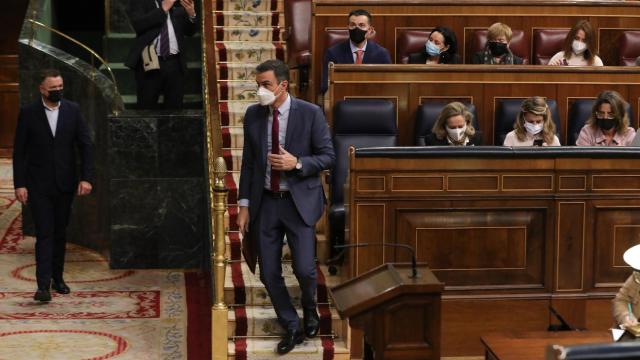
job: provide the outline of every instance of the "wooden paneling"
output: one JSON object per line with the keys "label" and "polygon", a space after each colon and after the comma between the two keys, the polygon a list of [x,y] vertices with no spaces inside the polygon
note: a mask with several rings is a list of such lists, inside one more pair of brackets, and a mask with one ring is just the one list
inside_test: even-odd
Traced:
{"label": "wooden paneling", "polygon": [[463,65],[432,66],[422,65],[337,65],[331,69],[333,81],[325,97],[325,111],[328,121],[332,124],[332,108],[337,101],[355,97],[385,98],[397,104],[399,145],[413,145],[415,141],[414,133],[416,112],[420,104],[428,101],[457,100],[472,102],[476,107],[478,123],[485,145],[493,144],[495,136],[494,122],[498,101],[505,99],[520,99],[536,95],[557,101],[560,126],[560,142],[566,145],[569,109],[576,99],[595,98],[599,92],[606,90],[616,90],[631,103],[634,116],[630,123],[637,128],[640,111],[640,70],[636,67],[607,67],[603,68],[589,67],[496,66],[486,65],[467,66]]}
{"label": "wooden paneling", "polygon": [[[385,191],[357,191],[350,193],[348,208],[356,210],[347,217],[347,229],[351,236],[349,243],[380,242],[410,245],[415,249],[418,262],[427,262],[440,281],[444,282],[442,356],[482,356],[481,334],[513,327],[514,318],[526,330],[545,330],[549,324],[557,323],[547,309],[551,304],[572,326],[594,330],[611,326],[611,299],[632,270],[622,261],[622,253],[632,245],[640,244],[640,192],[635,189],[640,171],[640,150],[628,149],[603,154],[557,151],[536,159],[529,153],[499,148],[488,151],[473,148],[466,151],[483,153],[482,157],[446,152],[441,157],[438,150],[421,148],[411,157],[402,149],[392,149],[373,155],[365,149],[357,150],[351,160],[350,178],[353,186],[359,177],[380,177],[385,179]],[[411,258],[405,249],[372,247],[358,249],[357,267],[349,259],[344,269],[347,276],[360,274],[384,262],[407,262]],[[460,337],[470,340],[461,344]]]}
{"label": "wooden paneling", "polygon": [[583,0],[579,2],[561,1],[517,0],[512,1],[488,0],[481,1],[465,0],[450,2],[424,0],[408,1],[313,0],[312,37],[311,46],[312,58],[311,89],[314,94],[318,93],[323,58],[326,48],[326,29],[346,28],[348,12],[357,8],[366,8],[371,12],[376,33],[376,41],[389,50],[394,63],[397,38],[403,31],[415,29],[430,29],[436,26],[445,24],[455,32],[458,39],[460,56],[468,63],[471,57],[471,32],[477,29],[485,29],[496,21],[508,24],[512,29],[524,30],[525,40],[530,44],[535,29],[544,28],[571,28],[578,20],[588,19],[596,30],[597,36],[596,42],[599,54],[606,65],[617,65],[617,40],[623,30],[639,29],[640,3],[632,1],[603,1]]}
{"label": "wooden paneling", "polygon": [[13,145],[13,141],[19,109],[18,63],[18,59],[17,55],[0,55],[0,112],[2,115],[0,122],[0,156],[10,156]]}

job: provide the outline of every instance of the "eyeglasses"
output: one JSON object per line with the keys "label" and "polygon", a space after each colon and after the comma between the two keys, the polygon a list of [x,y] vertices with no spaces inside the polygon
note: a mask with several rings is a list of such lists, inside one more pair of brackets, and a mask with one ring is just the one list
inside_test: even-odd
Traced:
{"label": "eyeglasses", "polygon": [[613,113],[609,113],[600,111],[596,111],[595,114],[597,118],[611,119],[615,119],[615,117]]}

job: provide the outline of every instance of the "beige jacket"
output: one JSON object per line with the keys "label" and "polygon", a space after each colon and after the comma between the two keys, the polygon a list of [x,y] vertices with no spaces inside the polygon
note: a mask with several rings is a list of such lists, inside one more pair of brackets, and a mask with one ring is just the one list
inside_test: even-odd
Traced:
{"label": "beige jacket", "polygon": [[640,316],[640,284],[634,281],[633,275],[629,276],[612,301],[613,313],[614,318],[617,324],[623,324],[626,318],[629,313],[628,308],[628,304],[631,304],[632,310],[637,320]]}

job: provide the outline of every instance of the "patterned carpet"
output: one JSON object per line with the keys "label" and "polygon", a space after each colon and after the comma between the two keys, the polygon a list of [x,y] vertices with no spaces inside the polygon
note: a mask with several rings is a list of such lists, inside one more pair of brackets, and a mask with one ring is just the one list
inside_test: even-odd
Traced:
{"label": "patterned carpet", "polygon": [[75,360],[130,359],[187,359],[187,296],[185,288],[185,275],[181,272],[157,270],[109,270],[107,259],[92,251],[72,244],[68,244],[65,268],[65,279],[73,292],[68,295],[53,294],[53,300],[47,304],[37,302],[32,299],[36,286],[35,277],[34,238],[22,236],[21,226],[20,205],[14,198],[10,175],[11,161],[0,159],[0,359],[22,360],[47,359]]}

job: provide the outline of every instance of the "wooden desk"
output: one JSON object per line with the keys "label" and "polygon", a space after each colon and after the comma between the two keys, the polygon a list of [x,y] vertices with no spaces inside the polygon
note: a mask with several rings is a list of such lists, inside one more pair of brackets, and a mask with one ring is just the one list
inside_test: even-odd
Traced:
{"label": "wooden desk", "polygon": [[495,333],[480,337],[485,349],[485,360],[540,360],[545,358],[545,352],[548,345],[553,344],[558,344],[563,346],[596,343],[608,343],[612,341],[611,334],[607,331],[565,331],[561,332],[530,332],[508,333]]}

